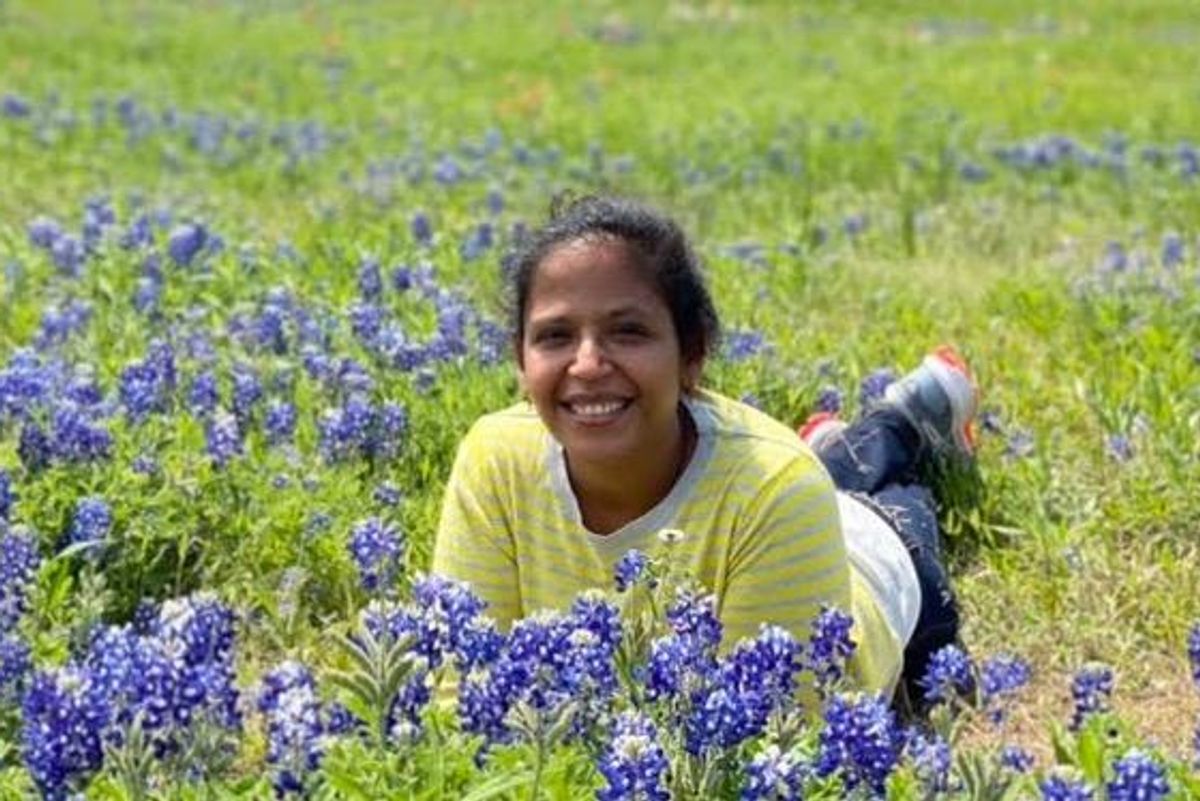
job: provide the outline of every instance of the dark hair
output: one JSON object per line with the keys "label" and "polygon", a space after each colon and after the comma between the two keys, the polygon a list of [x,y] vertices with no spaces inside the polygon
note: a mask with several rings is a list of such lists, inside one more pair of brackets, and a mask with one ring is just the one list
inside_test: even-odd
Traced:
{"label": "dark hair", "polygon": [[586,196],[573,199],[556,199],[552,204],[549,220],[541,227],[520,239],[506,259],[511,290],[510,311],[518,361],[525,328],[525,316],[537,267],[557,247],[588,238],[608,238],[625,243],[634,251],[670,311],[682,355],[688,362],[703,359],[711,353],[719,334],[719,319],[706,284],[701,265],[680,226],[667,215],[651,207],[628,199],[608,196]]}

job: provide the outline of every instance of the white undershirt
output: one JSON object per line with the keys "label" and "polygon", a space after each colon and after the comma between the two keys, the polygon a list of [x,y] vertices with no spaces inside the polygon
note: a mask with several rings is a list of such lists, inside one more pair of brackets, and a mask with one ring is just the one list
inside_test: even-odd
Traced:
{"label": "white undershirt", "polygon": [[897,533],[874,511],[850,495],[838,491],[837,498],[850,564],[864,579],[871,591],[884,617],[901,642],[907,643],[915,630],[921,606],[921,592],[916,572],[909,554]]}

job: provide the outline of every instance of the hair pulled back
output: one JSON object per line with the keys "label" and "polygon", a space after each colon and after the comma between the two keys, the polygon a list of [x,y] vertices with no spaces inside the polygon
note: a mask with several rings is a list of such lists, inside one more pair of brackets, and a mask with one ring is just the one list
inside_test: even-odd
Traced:
{"label": "hair pulled back", "polygon": [[510,274],[510,313],[518,362],[525,333],[525,319],[532,287],[539,265],[557,248],[577,241],[593,239],[618,241],[627,245],[638,259],[638,265],[650,278],[670,312],[683,359],[687,362],[701,361],[711,353],[719,334],[719,319],[705,281],[701,265],[680,226],[666,214],[642,203],[614,196],[585,196],[577,198],[556,198],[552,204],[549,221],[517,242],[506,261]]}

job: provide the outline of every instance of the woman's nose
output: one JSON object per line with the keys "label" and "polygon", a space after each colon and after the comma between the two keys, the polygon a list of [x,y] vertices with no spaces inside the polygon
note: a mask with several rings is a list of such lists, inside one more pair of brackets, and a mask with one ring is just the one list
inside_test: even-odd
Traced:
{"label": "woman's nose", "polygon": [[574,375],[584,377],[602,372],[608,368],[608,362],[602,346],[595,338],[585,337],[579,343],[570,369]]}

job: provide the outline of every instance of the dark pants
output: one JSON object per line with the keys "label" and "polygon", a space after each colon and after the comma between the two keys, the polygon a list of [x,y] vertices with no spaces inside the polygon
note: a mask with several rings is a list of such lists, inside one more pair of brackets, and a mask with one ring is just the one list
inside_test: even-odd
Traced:
{"label": "dark pants", "polygon": [[919,470],[925,455],[919,434],[897,410],[883,407],[852,423],[838,436],[824,446],[819,455],[838,489],[856,495],[883,518],[902,540],[912,558],[922,595],[921,607],[916,628],[905,650],[901,682],[911,704],[920,707],[923,691],[918,685],[932,654],[942,646],[959,641],[959,609],[944,565],[934,497],[920,479]]}

